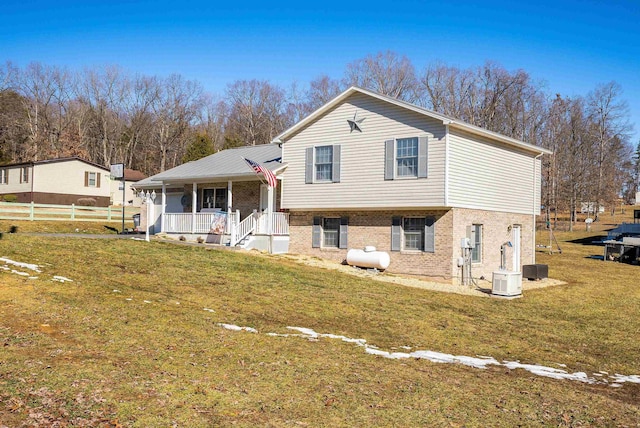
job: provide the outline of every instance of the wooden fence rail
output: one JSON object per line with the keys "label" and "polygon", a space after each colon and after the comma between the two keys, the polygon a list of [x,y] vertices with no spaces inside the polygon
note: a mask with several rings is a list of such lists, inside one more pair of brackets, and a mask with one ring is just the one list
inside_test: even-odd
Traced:
{"label": "wooden fence rail", "polygon": [[[123,207],[93,207],[73,205],[63,205],[24,203],[0,202],[0,220],[20,220],[43,221],[78,221],[101,222],[117,222],[122,220],[123,211]],[[124,207],[125,220],[130,221],[133,214],[139,212],[140,208],[130,207]]]}

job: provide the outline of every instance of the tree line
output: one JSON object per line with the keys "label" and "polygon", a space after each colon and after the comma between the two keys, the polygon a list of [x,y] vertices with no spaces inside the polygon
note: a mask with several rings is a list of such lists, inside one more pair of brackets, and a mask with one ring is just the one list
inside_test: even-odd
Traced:
{"label": "tree line", "polygon": [[602,83],[585,95],[550,95],[542,82],[535,82],[525,70],[509,71],[494,62],[464,69],[442,63],[430,64],[418,70],[406,56],[389,51],[370,55],[347,64],[342,79],[322,75],[304,85],[294,83],[285,88],[263,80],[239,80],[228,84],[222,95],[207,93],[200,83],[176,74],[165,77],[128,73],[117,65],[73,71],[61,67],[34,62],[22,68],[8,62],[0,66],[0,163],[10,163],[70,156],[76,156],[107,166],[118,162],[149,175],[226,148],[267,143],[276,135],[312,112],[352,84],[415,104],[492,131],[553,150],[554,154],[543,159],[543,203],[550,210],[576,212],[582,202],[611,205],[621,197],[628,202],[634,197],[638,182],[640,144],[635,155],[630,140],[631,127],[627,105],[622,96],[622,88],[615,82]]}

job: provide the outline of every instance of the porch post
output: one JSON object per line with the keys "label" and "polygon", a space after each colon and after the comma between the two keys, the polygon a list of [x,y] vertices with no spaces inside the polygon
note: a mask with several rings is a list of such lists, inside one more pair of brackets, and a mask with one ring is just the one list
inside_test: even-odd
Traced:
{"label": "porch post", "polygon": [[195,181],[192,185],[192,216],[191,220],[192,226],[192,234],[195,234],[196,230],[196,216],[197,208],[196,210],[197,204],[197,184]]}
{"label": "porch post", "polygon": [[232,183],[233,183],[230,179],[228,182],[227,207],[227,211],[228,215],[229,216],[232,210],[232,194],[233,196],[232,187]]}
{"label": "porch post", "polygon": [[161,212],[161,233],[164,233],[166,229],[165,224],[166,202],[166,185],[164,182],[162,185]]}
{"label": "porch post", "polygon": [[274,207],[273,201],[274,197],[274,188],[270,186],[267,186],[267,223],[267,231],[268,235],[272,236],[272,226]]}

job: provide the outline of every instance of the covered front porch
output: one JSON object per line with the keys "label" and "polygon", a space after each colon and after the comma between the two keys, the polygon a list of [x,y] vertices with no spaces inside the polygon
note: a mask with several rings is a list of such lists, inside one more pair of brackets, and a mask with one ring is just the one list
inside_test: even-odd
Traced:
{"label": "covered front porch", "polygon": [[194,183],[178,188],[173,184],[163,182],[159,204],[159,212],[154,229],[171,237],[195,240],[199,239],[209,243],[230,246],[236,246],[249,249],[254,248],[276,253],[287,252],[289,239],[289,224],[288,213],[276,211],[279,204],[276,189],[256,180],[248,181],[234,181],[230,180],[225,183],[218,182],[206,183]]}

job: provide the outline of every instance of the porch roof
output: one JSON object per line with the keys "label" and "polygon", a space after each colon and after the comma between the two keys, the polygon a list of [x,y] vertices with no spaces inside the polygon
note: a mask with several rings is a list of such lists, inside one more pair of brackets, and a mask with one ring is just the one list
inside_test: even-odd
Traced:
{"label": "porch roof", "polygon": [[263,144],[265,145],[249,146],[224,150],[201,159],[183,164],[135,183],[134,187],[145,188],[159,187],[163,184],[198,182],[208,182],[235,179],[241,181],[259,179],[251,167],[242,158],[247,158],[259,163],[277,175],[286,165],[281,162],[282,150],[278,144]]}

